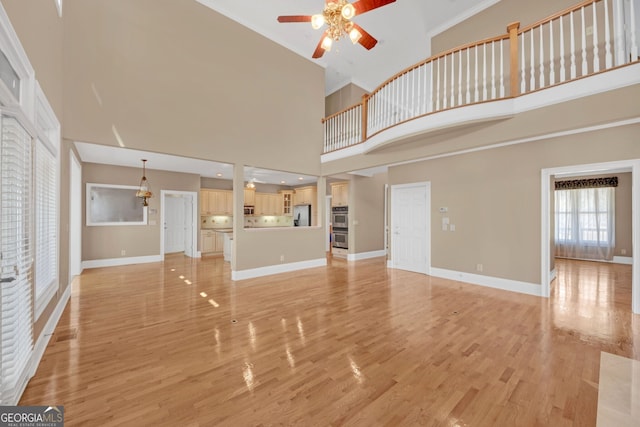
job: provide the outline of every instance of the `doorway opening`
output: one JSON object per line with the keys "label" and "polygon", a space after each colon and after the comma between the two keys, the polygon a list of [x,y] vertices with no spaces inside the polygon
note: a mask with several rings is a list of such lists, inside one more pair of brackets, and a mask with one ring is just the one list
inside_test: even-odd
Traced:
{"label": "doorway opening", "polygon": [[610,162],[543,169],[541,176],[541,191],[542,195],[541,212],[542,223],[541,236],[541,280],[542,296],[549,298],[552,278],[551,257],[553,253],[552,240],[553,233],[551,229],[552,201],[552,181],[555,176],[581,175],[585,176],[598,174],[598,175],[617,172],[631,172],[632,189],[631,202],[632,264],[632,311],[640,315],[640,173],[640,160],[626,160]]}
{"label": "doorway opening", "polygon": [[169,190],[161,190],[160,240],[161,258],[163,261],[165,254],[179,252],[184,252],[185,255],[191,257],[197,257],[197,226],[198,222],[197,215],[197,192],[193,192]]}

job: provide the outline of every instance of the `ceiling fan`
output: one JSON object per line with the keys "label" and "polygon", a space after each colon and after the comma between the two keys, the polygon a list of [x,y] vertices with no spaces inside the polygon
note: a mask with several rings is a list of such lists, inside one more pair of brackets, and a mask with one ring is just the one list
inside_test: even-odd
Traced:
{"label": "ceiling fan", "polygon": [[377,40],[357,24],[352,21],[353,17],[394,2],[397,0],[358,0],[352,3],[348,3],[347,0],[325,0],[325,6],[322,13],[313,15],[304,15],[280,16],[277,18],[279,23],[310,22],[314,29],[318,29],[327,23],[327,27],[322,36],[312,56],[314,58],[320,58],[325,52],[330,50],[333,42],[345,36],[349,37],[353,44],[358,43],[368,50],[372,49],[377,43]]}

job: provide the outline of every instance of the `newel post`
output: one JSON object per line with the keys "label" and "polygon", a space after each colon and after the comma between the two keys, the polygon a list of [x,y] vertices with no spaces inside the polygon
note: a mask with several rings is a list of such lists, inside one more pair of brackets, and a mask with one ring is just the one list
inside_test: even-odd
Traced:
{"label": "newel post", "polygon": [[362,122],[361,129],[362,127],[361,138],[361,142],[364,142],[367,138],[367,127],[368,105],[368,100],[370,96],[369,94],[365,94],[362,96],[362,100],[361,117]]}
{"label": "newel post", "polygon": [[510,45],[510,82],[511,80],[510,95],[513,97],[519,95],[519,89],[518,78],[519,74],[518,63],[518,30],[521,22],[515,22],[507,25],[507,30],[509,35]]}

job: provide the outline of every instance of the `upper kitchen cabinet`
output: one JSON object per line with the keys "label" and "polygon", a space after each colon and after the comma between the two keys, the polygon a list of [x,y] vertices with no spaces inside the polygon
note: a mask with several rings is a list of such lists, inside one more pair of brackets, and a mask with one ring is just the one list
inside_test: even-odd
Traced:
{"label": "upper kitchen cabinet", "polygon": [[255,206],[256,202],[255,198],[256,194],[255,188],[244,188],[244,206]]}
{"label": "upper kitchen cabinet", "polygon": [[280,194],[270,193],[255,193],[255,204],[254,215],[275,215],[273,216],[281,215],[280,198]]}
{"label": "upper kitchen cabinet", "polygon": [[201,189],[200,194],[200,211],[201,215],[233,215],[233,191],[223,190]]}
{"label": "upper kitchen cabinet", "polygon": [[336,183],[331,183],[332,207],[337,206],[348,206],[348,182],[340,182]]}
{"label": "upper kitchen cabinet", "polygon": [[279,190],[280,197],[281,215],[291,216],[293,213],[292,206],[293,208],[293,190]]}
{"label": "upper kitchen cabinet", "polygon": [[293,200],[294,200],[294,205],[300,205],[304,204],[315,205],[317,204],[317,186],[307,186],[305,187],[300,187],[295,189]]}

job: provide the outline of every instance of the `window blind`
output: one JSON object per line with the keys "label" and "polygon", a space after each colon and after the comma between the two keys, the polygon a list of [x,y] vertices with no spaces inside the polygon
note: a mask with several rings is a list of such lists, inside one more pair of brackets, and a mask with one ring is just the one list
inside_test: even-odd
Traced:
{"label": "window blind", "polygon": [[37,140],[35,148],[34,173],[35,177],[35,204],[34,208],[35,222],[35,283],[36,305],[42,306],[50,300],[44,297],[51,294],[51,289],[57,282],[57,238],[56,159],[47,146],[41,140]]}
{"label": "window blind", "polygon": [[2,115],[1,124],[2,128],[0,154],[0,278],[2,282],[0,288],[0,313],[1,317],[0,334],[1,341],[0,360],[1,381],[0,386],[0,404],[15,404],[28,379],[27,369],[33,347],[31,297],[32,256],[30,240],[31,200],[31,137],[15,118]]}

